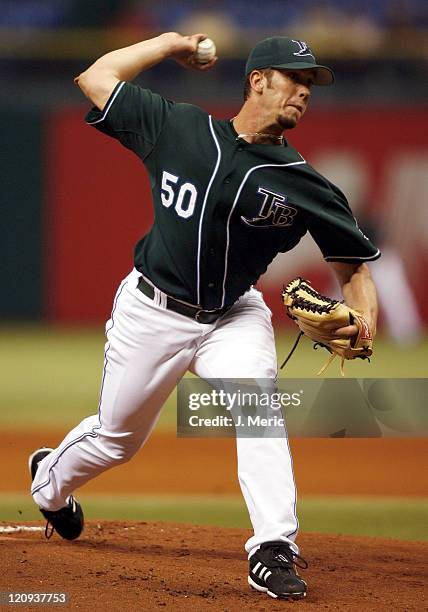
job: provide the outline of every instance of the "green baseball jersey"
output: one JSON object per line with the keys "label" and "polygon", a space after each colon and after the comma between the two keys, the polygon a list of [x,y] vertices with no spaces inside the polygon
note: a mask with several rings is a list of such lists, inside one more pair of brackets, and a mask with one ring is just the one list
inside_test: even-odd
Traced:
{"label": "green baseball jersey", "polygon": [[135,266],[161,290],[174,297],[209,310],[230,305],[256,282],[277,254],[291,250],[309,230],[326,260],[356,263],[376,259],[380,252],[359,229],[343,193],[334,185],[314,170],[287,141],[282,145],[250,144],[238,137],[230,120],[217,120],[195,105],[172,102],[150,91],[129,83],[119,82],[102,112],[94,107],[85,120],[102,132],[117,139],[140,157],[149,172],[154,206],[154,222],[152,228],[138,243],[135,250]]}

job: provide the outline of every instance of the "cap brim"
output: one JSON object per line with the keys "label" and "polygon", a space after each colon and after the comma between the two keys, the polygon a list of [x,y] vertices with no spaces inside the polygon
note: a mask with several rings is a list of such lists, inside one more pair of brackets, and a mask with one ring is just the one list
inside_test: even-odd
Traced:
{"label": "cap brim", "polygon": [[313,70],[315,74],[314,85],[325,86],[333,84],[334,80],[334,74],[332,70],[326,66],[316,64],[312,64],[307,62],[294,62],[292,63],[272,65],[271,64],[270,68],[284,69]]}

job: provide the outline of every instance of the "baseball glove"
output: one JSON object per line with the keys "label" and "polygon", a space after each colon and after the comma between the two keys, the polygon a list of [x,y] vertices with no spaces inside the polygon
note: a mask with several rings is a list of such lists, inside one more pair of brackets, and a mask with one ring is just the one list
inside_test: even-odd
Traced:
{"label": "baseball glove", "polygon": [[[332,354],[317,374],[323,373],[337,355],[341,358],[341,373],[344,377],[343,365],[345,360],[358,358],[367,359],[372,355],[372,335],[367,322],[361,314],[341,302],[334,300],[322,295],[314,289],[308,281],[299,277],[289,282],[283,291],[282,297],[288,316],[294,320],[300,329],[300,333],[292,350],[281,367],[282,368],[290,357],[302,335],[306,335],[315,343],[314,348],[321,346],[327,349]],[[334,335],[335,330],[355,323],[359,331],[355,336],[348,338],[341,338]]]}

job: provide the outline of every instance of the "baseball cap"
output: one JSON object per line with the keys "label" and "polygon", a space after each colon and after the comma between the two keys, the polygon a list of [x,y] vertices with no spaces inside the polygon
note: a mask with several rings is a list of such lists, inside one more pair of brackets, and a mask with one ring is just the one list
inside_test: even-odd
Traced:
{"label": "baseball cap", "polygon": [[285,36],[275,36],[263,40],[256,44],[250,53],[247,60],[245,71],[246,76],[254,70],[263,68],[304,69],[310,69],[314,70],[315,76],[314,85],[331,85],[334,80],[334,74],[332,70],[326,66],[320,65],[316,63],[315,56],[306,42],[289,38]]}

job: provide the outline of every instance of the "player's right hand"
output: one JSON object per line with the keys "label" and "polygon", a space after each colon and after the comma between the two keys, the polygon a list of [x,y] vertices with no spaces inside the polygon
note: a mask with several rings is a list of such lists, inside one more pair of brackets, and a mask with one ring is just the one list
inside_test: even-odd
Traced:
{"label": "player's right hand", "polygon": [[203,71],[208,70],[214,66],[218,58],[214,57],[211,61],[204,64],[201,64],[194,61],[196,50],[199,42],[207,38],[206,34],[201,33],[188,36],[183,36],[174,32],[172,32],[167,34],[171,48],[170,54],[169,56],[183,66],[187,68]]}

